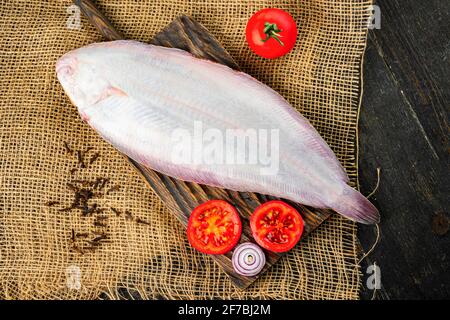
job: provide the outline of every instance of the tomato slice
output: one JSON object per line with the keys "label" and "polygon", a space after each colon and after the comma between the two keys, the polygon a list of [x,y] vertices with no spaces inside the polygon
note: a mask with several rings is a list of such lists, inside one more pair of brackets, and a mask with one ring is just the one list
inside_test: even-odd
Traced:
{"label": "tomato slice", "polygon": [[293,248],[300,239],[303,232],[304,224],[302,217],[294,208],[282,201],[274,200],[260,205],[254,212],[250,218],[250,225],[254,239],[262,247],[270,251],[277,252],[285,252]]}
{"label": "tomato slice", "polygon": [[224,254],[231,250],[238,242],[242,231],[242,225],[238,213],[234,207],[225,201],[221,200],[210,200],[200,205],[194,209],[190,216],[187,229],[188,240],[193,247],[201,252],[208,254]]}
{"label": "tomato slice", "polygon": [[246,39],[251,50],[261,57],[272,59],[285,55],[294,48],[297,38],[298,32],[295,21],[289,13],[280,9],[274,8],[268,8],[256,12],[249,20],[246,27]]}

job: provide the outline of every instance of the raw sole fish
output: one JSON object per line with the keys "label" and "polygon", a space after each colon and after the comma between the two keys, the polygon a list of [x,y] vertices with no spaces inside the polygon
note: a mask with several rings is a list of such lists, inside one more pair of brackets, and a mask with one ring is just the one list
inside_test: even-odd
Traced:
{"label": "raw sole fish", "polygon": [[[196,58],[182,50],[149,45],[134,41],[122,40],[94,44],[69,52],[59,59],[56,65],[57,76],[64,89],[84,120],[92,126],[101,136],[122,152],[138,162],[164,174],[183,180],[240,191],[256,192],[288,199],[316,208],[330,208],[352,220],[363,223],[376,223],[379,219],[378,211],[364,196],[349,186],[347,174],[329,147],[309,122],[289,105],[278,93],[245,73],[235,71],[223,65]],[[232,140],[244,137],[243,143],[231,143],[227,137]]]}

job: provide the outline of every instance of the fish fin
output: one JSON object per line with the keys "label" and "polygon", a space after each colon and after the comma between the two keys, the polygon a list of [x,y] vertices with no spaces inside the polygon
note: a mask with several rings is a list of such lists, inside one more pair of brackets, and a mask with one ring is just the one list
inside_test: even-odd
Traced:
{"label": "fish fin", "polygon": [[348,182],[349,180],[348,176],[344,168],[334,153],[329,146],[310,122],[310,121],[299,112],[288,104],[280,94],[276,94],[274,103],[277,103],[286,112],[285,121],[294,121],[298,123],[297,129],[298,134],[302,136],[307,147],[312,150],[324,160],[332,170],[335,177],[344,182]]}
{"label": "fish fin", "polygon": [[[311,150],[315,150],[329,166],[333,171],[334,175],[343,182],[347,183],[349,180],[348,176],[344,168],[339,161],[334,153],[329,146],[323,139],[310,122],[304,117],[300,113],[296,112],[298,117],[297,116],[297,121],[302,121],[303,127],[303,134],[308,135],[308,139],[306,139],[306,143]],[[305,128],[309,128],[306,131]]]}
{"label": "fish fin", "polygon": [[329,206],[334,210],[343,216],[353,221],[365,224],[375,224],[379,222],[380,218],[378,210],[370,201],[359,192],[351,187],[347,185],[345,185],[343,194],[336,199],[335,203]]}
{"label": "fish fin", "polygon": [[[345,169],[337,158],[331,149],[321,137],[317,132],[314,136],[312,133],[308,132],[309,137],[306,141],[307,145],[311,150],[315,150],[318,155],[323,159],[332,170],[332,172],[336,178],[346,183],[349,182],[349,179]],[[320,143],[318,139],[321,139]]]}

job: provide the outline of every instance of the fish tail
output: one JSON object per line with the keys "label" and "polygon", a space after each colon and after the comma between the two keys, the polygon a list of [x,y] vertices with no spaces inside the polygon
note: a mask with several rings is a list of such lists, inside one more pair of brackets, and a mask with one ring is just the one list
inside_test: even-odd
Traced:
{"label": "fish tail", "polygon": [[337,198],[337,201],[331,205],[331,208],[343,216],[353,221],[365,224],[375,224],[379,222],[380,218],[379,213],[376,207],[365,197],[361,193],[347,185],[345,185],[343,194]]}

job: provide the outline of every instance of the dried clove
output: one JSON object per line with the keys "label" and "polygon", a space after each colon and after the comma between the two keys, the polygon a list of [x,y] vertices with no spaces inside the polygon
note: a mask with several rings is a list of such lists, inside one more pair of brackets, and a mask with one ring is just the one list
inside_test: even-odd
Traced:
{"label": "dried clove", "polygon": [[69,186],[69,189],[75,192],[78,192],[79,190],[80,189],[71,183],[67,183],[68,184],[66,184],[68,188]]}
{"label": "dried clove", "polygon": [[92,231],[92,234],[99,236],[105,236],[107,235],[103,232],[95,231],[96,230]]}
{"label": "dried clove", "polygon": [[98,208],[96,209],[96,213],[98,213],[99,214],[104,212],[105,210],[106,212],[106,208]]}
{"label": "dried clove", "polygon": [[77,154],[78,164],[80,168],[86,168],[86,166],[84,162],[83,155],[83,153],[79,150],[77,150],[76,153]]}
{"label": "dried clove", "polygon": [[74,245],[73,244],[72,249],[77,252],[81,255],[85,254],[84,253],[84,251],[76,245]]}
{"label": "dried clove", "polygon": [[103,235],[101,235],[93,239],[92,242],[99,242],[108,238],[107,237],[104,233]]}
{"label": "dried clove", "polygon": [[93,197],[93,192],[91,190],[83,188],[78,191],[79,195],[84,199],[88,200]]}
{"label": "dried clove", "polygon": [[149,225],[151,224],[147,221],[143,220],[140,218],[136,218],[136,222],[139,224],[142,224]]}
{"label": "dried clove", "polygon": [[108,195],[112,192],[121,190],[120,189],[120,185],[114,185],[114,186],[110,188],[106,191],[106,195]]}
{"label": "dried clove", "polygon": [[87,154],[88,152],[94,149],[92,146],[88,146],[84,152],[83,155]]}
{"label": "dried clove", "polygon": [[111,211],[117,215],[115,216],[120,216],[121,214],[121,213],[118,209],[111,207],[110,206]]}
{"label": "dried clove", "polygon": [[128,220],[132,220],[133,218],[133,216],[131,212],[127,210],[125,211],[126,219]]}
{"label": "dried clove", "polygon": [[97,248],[97,246],[91,246],[93,245],[86,247],[85,246],[84,250],[93,251],[95,251]]}
{"label": "dried clove", "polygon": [[89,235],[89,233],[76,233],[76,237],[79,238],[87,238]]}
{"label": "dried clove", "polygon": [[[81,215],[85,217],[94,215],[95,218],[93,224],[96,230],[81,233],[71,229],[70,240],[72,244],[71,250],[83,254],[88,251],[93,251],[100,246],[103,241],[109,238],[106,232],[108,227],[107,222],[109,218],[105,212],[107,208],[100,208],[97,203],[92,203],[91,199],[100,199],[107,195],[120,190],[121,186],[117,184],[109,186],[110,179],[105,177],[96,177],[94,181],[90,180],[75,179],[68,182],[67,186],[73,193],[73,197],[72,204],[68,207],[59,209],[59,211],[70,211],[76,209],[81,211]],[[80,150],[71,149],[68,143],[64,141],[64,147],[67,153],[76,154],[77,164],[75,168],[70,169],[70,175],[73,176],[81,168],[85,168],[99,159],[101,153],[93,151],[88,159],[88,153],[95,148],[89,146],[84,151]],[[127,210],[123,212],[127,220],[134,221],[139,224],[151,225],[150,223],[140,218],[135,218],[131,212]],[[122,215],[122,212],[116,208],[110,207],[111,210],[117,217]],[[53,206],[60,203],[59,201],[47,201],[46,206]],[[93,239],[89,240],[92,235]],[[84,244],[81,247],[80,243]]]}
{"label": "dried clove", "polygon": [[96,212],[97,208],[97,204],[95,202],[90,208],[87,203],[88,202],[84,202],[82,211],[83,211],[82,215],[85,216],[89,216],[95,212]]}
{"label": "dried clove", "polygon": [[61,203],[58,201],[47,201],[45,204],[45,205],[50,207],[56,205]]}
{"label": "dried clove", "polygon": [[108,178],[100,178],[102,179],[98,186],[98,189],[101,190],[103,189],[109,180]]}
{"label": "dried clove", "polygon": [[68,207],[62,208],[57,211],[61,212],[67,212],[73,210],[74,208],[75,207],[72,206]]}
{"label": "dried clove", "polygon": [[98,186],[102,180],[102,178],[98,177],[97,177],[92,186],[93,189],[97,189]]}
{"label": "dried clove", "polygon": [[70,154],[74,153],[73,152],[68,143],[64,141],[65,142],[63,142],[66,153]]}
{"label": "dried clove", "polygon": [[87,241],[88,244],[92,247],[96,247],[100,245],[100,243],[98,242],[91,241]]}
{"label": "dried clove", "polygon": [[71,206],[73,208],[79,208],[80,206],[81,197],[78,191],[74,194],[74,196]]}
{"label": "dried clove", "polygon": [[103,228],[107,227],[107,225],[99,221],[94,221],[94,226],[98,227],[102,227]]}
{"label": "dried clove", "polygon": [[97,152],[94,154],[93,154],[89,161],[89,163],[90,165],[94,163],[99,157],[100,154]]}

